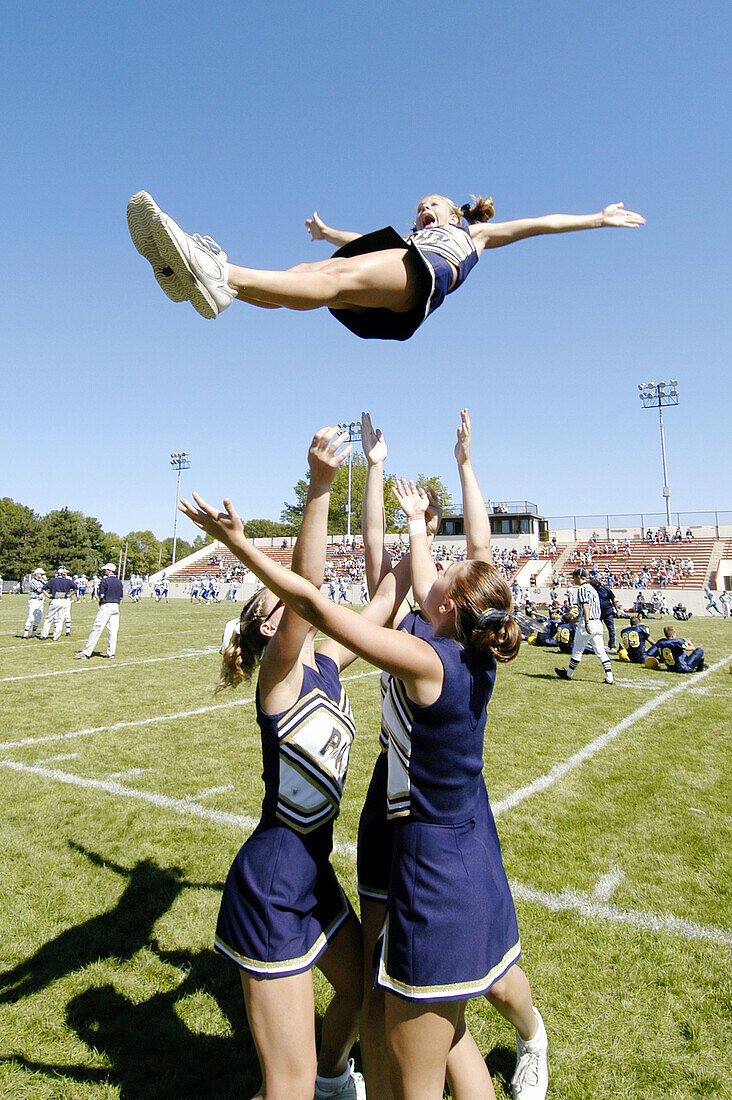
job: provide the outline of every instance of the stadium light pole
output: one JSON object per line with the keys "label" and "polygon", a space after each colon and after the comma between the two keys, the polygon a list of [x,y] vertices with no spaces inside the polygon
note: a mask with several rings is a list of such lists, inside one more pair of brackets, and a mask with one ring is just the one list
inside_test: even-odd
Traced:
{"label": "stadium light pole", "polygon": [[[350,422],[342,422],[337,425],[339,431],[348,433],[348,443],[361,442],[361,425],[360,421],[352,421]],[[347,514],[347,536],[350,540],[351,534],[351,514],[352,492],[352,450],[348,457],[348,491]]]}
{"label": "stadium light pole", "polygon": [[190,469],[190,463],[186,452],[171,453],[170,460],[170,465],[177,469],[176,499],[175,510],[174,529],[172,555],[172,564],[175,564],[176,558],[178,512],[181,473],[182,469]]}
{"label": "stadium light pole", "polygon": [[667,526],[671,527],[670,498],[670,493],[668,482],[666,451],[662,407],[675,406],[679,404],[676,380],[671,380],[667,386],[666,381],[644,383],[638,385],[639,395],[644,408],[658,408],[661,442],[663,473],[664,478],[663,495],[665,499],[667,519]]}

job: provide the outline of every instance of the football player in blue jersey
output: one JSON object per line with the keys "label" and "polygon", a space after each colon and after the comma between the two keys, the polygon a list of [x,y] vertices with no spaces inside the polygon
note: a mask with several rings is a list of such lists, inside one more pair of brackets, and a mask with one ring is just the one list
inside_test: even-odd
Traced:
{"label": "football player in blue jersey", "polygon": [[632,663],[643,664],[647,657],[657,657],[657,643],[650,638],[650,633],[647,627],[639,622],[638,616],[631,615],[628,627],[623,628],[620,633],[621,645],[620,655],[621,659],[628,660]]}
{"label": "football player in blue jersey", "polygon": [[391,226],[367,235],[329,228],[316,213],[305,222],[313,240],[324,239],[338,248],[332,258],[298,265],[285,271],[244,268],[228,263],[227,254],[209,237],[186,234],[155,202],[147,192],[140,191],[128,203],[128,223],[134,246],[151,264],[159,285],[173,302],[189,300],[200,315],[213,320],[236,298],[262,308],[286,307],[300,312],[326,306],[339,321],[360,337],[407,340],[443,299],[463,282],[485,248],[500,247],[531,236],[605,227],[637,228],[645,223],[641,215],[624,209],[623,203],[612,203],[599,212],[587,215],[558,214],[487,224],[494,212],[492,199],[473,196],[474,202],[460,207],[444,195],[429,194],[418,203],[414,230],[404,239]]}
{"label": "football player in blue jersey", "polygon": [[665,626],[664,631],[664,637],[660,639],[657,644],[658,657],[649,656],[646,661],[646,667],[656,668],[660,667],[669,671],[680,673],[691,673],[701,671],[705,668],[703,647],[695,647],[691,638],[677,638],[674,626]]}
{"label": "football player in blue jersey", "polygon": [[[539,647],[550,647],[555,648],[559,645],[556,636],[561,623],[550,616],[543,624],[540,629],[530,634],[527,640],[529,644]],[[566,652],[571,652],[571,644],[570,647]]]}

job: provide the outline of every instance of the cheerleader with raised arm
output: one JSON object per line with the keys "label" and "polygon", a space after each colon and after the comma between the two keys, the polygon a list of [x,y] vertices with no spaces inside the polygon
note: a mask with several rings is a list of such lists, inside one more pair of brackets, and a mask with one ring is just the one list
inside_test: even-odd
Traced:
{"label": "cheerleader with raised arm", "polygon": [[[441,1100],[450,1048],[460,1036],[465,1003],[471,997],[485,994],[519,958],[520,947],[515,915],[495,829],[485,810],[486,796],[483,778],[483,733],[498,661],[509,661],[517,655],[522,634],[512,614],[511,591],[493,565],[479,561],[460,562],[437,574],[429,551],[425,516],[430,500],[411,483],[400,482],[396,494],[409,521],[411,583],[433,631],[431,640],[379,626],[322,595],[319,588],[260,553],[244,535],[241,520],[228,499],[220,512],[194,493],[194,503],[183,500],[180,507],[199,527],[225,543],[291,610],[349,650],[392,675],[397,682],[404,721],[400,724],[398,752],[390,753],[387,791],[388,815],[396,821],[394,851],[388,888],[387,919],[376,981],[385,992],[386,1030],[392,1088],[398,1100]],[[476,1068],[476,1095],[490,1096],[490,1079],[483,1061]]]}

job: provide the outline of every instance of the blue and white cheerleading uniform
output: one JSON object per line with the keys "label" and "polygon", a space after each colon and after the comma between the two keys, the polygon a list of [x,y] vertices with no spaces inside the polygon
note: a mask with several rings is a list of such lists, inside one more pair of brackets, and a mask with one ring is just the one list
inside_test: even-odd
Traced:
{"label": "blue and white cheerleading uniform", "polygon": [[300,699],[285,712],[271,717],[261,709],[257,691],[257,720],[261,731],[265,792],[260,823],[237,854],[224,887],[214,945],[244,970],[270,978],[309,970],[352,910],[330,863],[333,822],[338,813],[355,728],[348,698],[340,684],[337,667],[330,658],[315,654],[316,669],[304,665]]}
{"label": "blue and white cheerleading uniform", "polygon": [[333,316],[358,336],[363,338],[405,340],[411,337],[424,320],[442,304],[446,295],[458,288],[478,261],[478,254],[470,234],[467,221],[462,217],[458,225],[432,226],[410,233],[405,240],[391,226],[362,236],[343,246],[334,253],[335,257],[350,257],[390,249],[401,249],[408,253],[420,278],[419,297],[417,305],[410,311],[401,313],[382,308],[367,308],[362,310],[331,308]]}
{"label": "blue and white cheerleading uniform", "polygon": [[495,678],[495,659],[464,649],[454,639],[428,638],[444,666],[444,682],[440,698],[429,706],[418,706],[409,700],[402,684],[396,680],[394,722],[389,731],[387,813],[396,822],[394,849],[388,895],[386,923],[376,981],[379,986],[409,1000],[432,1001],[467,998],[484,994],[520,957],[520,944],[514,907],[482,773],[485,712]]}

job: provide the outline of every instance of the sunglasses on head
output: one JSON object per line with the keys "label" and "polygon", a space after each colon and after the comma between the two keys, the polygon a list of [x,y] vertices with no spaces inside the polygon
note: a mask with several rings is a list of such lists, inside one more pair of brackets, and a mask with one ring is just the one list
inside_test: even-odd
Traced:
{"label": "sunglasses on head", "polygon": [[271,610],[267,615],[262,621],[262,623],[268,622],[279,609],[284,606],[283,600],[278,600],[275,604]]}

